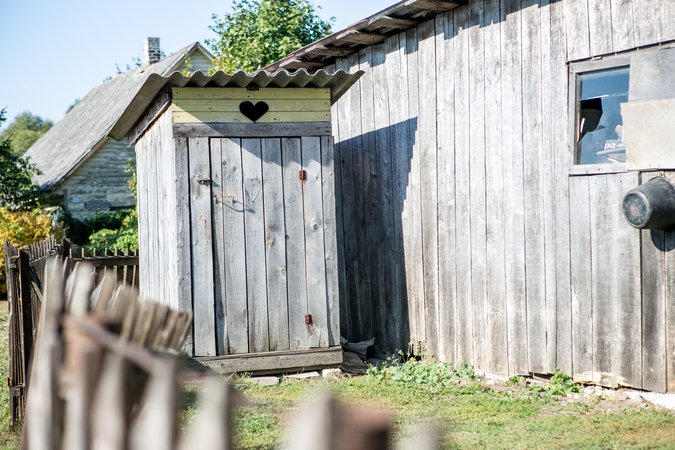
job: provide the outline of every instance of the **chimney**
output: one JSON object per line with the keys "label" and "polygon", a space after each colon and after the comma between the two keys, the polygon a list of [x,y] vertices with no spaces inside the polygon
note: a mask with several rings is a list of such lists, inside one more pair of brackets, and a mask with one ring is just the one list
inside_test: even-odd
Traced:
{"label": "chimney", "polygon": [[143,39],[143,68],[149,65],[157,62],[161,60],[160,39],[155,37],[148,37]]}

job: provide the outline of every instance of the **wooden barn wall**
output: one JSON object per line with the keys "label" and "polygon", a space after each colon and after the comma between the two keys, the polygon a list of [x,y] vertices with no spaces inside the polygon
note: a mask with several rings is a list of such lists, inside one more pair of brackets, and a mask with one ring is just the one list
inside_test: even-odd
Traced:
{"label": "wooden barn wall", "polygon": [[[126,141],[116,141],[109,138],[97,149],[93,155],[74,171],[59,188],[57,195],[65,194],[64,199],[67,208],[75,218],[82,220],[93,217],[96,213],[107,211],[111,209],[134,207],[135,201],[129,190],[128,181],[131,175],[125,171],[129,160],[134,160],[134,150]],[[79,199],[77,203],[72,202],[75,198]]]}
{"label": "wooden barn wall", "polygon": [[373,337],[388,351],[420,342],[443,361],[467,361],[483,371],[512,374],[551,373],[557,368],[605,384],[623,384],[657,390],[675,386],[675,330],[671,297],[674,258],[667,245],[675,239],[671,234],[640,232],[626,225],[619,206],[624,193],[652,175],[632,172],[612,175],[569,176],[572,153],[568,140],[568,63],[675,39],[675,2],[606,0],[471,0],[468,4],[336,62],[335,69],[367,71],[358,83],[334,105],[333,123],[336,140],[336,172],[338,199],[338,250],[344,275],[341,279],[341,333],[352,342]]}

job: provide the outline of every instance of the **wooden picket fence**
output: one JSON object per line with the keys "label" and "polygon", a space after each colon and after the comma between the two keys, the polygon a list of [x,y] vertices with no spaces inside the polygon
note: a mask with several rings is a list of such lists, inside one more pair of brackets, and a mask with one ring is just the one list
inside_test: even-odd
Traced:
{"label": "wooden picket fence", "polygon": [[7,382],[10,394],[10,423],[16,423],[24,416],[25,404],[25,392],[28,386],[31,360],[41,306],[45,264],[49,257],[56,257],[65,263],[68,273],[78,262],[85,261],[94,266],[97,279],[107,276],[116,280],[116,284],[129,284],[138,287],[138,253],[129,251],[124,252],[107,250],[103,253],[97,252],[90,253],[83,249],[77,252],[73,251],[68,240],[64,238],[59,245],[53,235],[45,240],[20,248],[15,247],[9,242],[4,243],[9,313],[9,370]]}
{"label": "wooden picket fence", "polygon": [[[137,291],[123,285],[114,290],[112,280],[104,278],[96,287],[92,281],[92,267],[83,262],[65,282],[66,262],[53,258],[47,262],[42,310],[28,395],[22,449],[33,450],[189,450],[229,450],[233,449],[234,407],[245,406],[244,398],[221,377],[205,379],[205,388],[197,401],[200,412],[188,430],[181,433],[177,422],[180,378],[198,377],[186,371],[184,356],[176,352],[188,331],[185,319],[191,319],[191,313],[169,310],[158,319],[156,313],[148,320],[130,310],[128,305],[149,303],[136,299]],[[323,395],[307,407],[298,409],[293,420],[283,448],[297,450],[385,450],[391,448],[391,422],[383,412],[342,407],[329,395]],[[399,448],[429,450],[437,448],[434,434],[426,433],[411,441],[413,445]]]}

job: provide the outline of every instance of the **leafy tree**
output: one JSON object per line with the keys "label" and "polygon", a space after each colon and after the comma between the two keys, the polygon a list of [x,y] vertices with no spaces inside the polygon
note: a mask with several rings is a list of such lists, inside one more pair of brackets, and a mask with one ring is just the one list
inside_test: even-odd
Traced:
{"label": "leafy tree", "polygon": [[233,13],[224,15],[222,20],[215,14],[211,17],[216,23],[208,28],[217,34],[217,38],[206,40],[215,57],[213,71],[222,70],[230,74],[239,69],[252,72],[286,56],[290,53],[331,33],[331,24],[335,19],[324,21],[319,18],[309,0],[234,0],[233,5]]}
{"label": "leafy tree", "polygon": [[[9,137],[4,135],[0,139],[0,207],[4,207],[12,211],[19,210],[29,210],[37,207],[41,196],[41,193],[38,186],[33,183],[31,178],[35,175],[39,174],[39,170],[25,159],[13,151],[11,141]],[[5,120],[5,108],[0,111],[0,127]]]}
{"label": "leafy tree", "polygon": [[[14,121],[0,134],[0,140],[11,140],[11,147],[13,151],[19,155],[23,155],[34,143],[54,125],[52,121],[43,119],[29,112],[25,111],[15,117]],[[3,121],[5,120],[3,115]]]}

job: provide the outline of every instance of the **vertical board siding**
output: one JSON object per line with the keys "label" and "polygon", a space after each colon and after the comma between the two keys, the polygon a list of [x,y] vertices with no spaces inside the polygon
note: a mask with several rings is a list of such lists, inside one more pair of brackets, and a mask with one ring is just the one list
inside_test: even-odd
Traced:
{"label": "vertical board siding", "polygon": [[485,118],[485,60],[484,55],[487,50],[484,46],[483,27],[484,5],[482,0],[471,4],[469,22],[469,86],[469,129],[470,143],[469,168],[471,253],[471,283],[474,341],[474,366],[486,367],[488,357],[486,296],[487,272],[486,187],[485,177],[486,173]]}
{"label": "vertical board siding", "polygon": [[249,349],[250,353],[269,351],[268,309],[267,298],[266,250],[265,235],[263,179],[262,172],[262,152],[260,139],[242,139],[241,143],[242,153],[242,174],[244,194],[244,211],[246,262],[246,280],[247,286]]}
{"label": "vertical board siding", "polygon": [[[486,326],[487,358],[485,362],[486,370],[495,373],[508,373],[507,352],[507,325],[505,296],[506,290],[506,271],[504,257],[505,230],[503,226],[506,214],[505,203],[497,200],[503,195],[504,181],[502,166],[504,150],[501,127],[495,127],[486,132],[485,138],[486,196]],[[485,74],[485,124],[502,123],[502,52],[488,50],[501,48],[499,0],[489,0],[485,2],[483,17]]]}
{"label": "vertical board siding", "polygon": [[406,31],[405,61],[407,68],[409,117],[413,120],[409,124],[409,132],[408,151],[410,166],[406,196],[407,201],[405,207],[403,218],[404,227],[407,224],[407,238],[408,245],[406,249],[406,274],[412,296],[409,307],[411,312],[409,319],[410,323],[416,322],[411,328],[414,332],[412,342],[415,347],[417,343],[426,341],[426,324],[424,290],[424,277],[422,256],[423,241],[421,223],[422,210],[420,186],[421,170],[420,166],[421,156],[419,117],[420,103],[420,94],[418,77],[419,63],[418,53],[419,46],[417,28]]}
{"label": "vertical board siding", "polygon": [[[212,221],[211,185],[209,180],[211,176],[209,142],[208,138],[195,138],[188,141],[190,185],[190,199],[192,267],[192,293],[194,313],[194,351],[196,356],[216,356],[214,280]],[[161,279],[158,273],[157,279]]]}
{"label": "vertical board siding", "polygon": [[525,279],[525,225],[523,171],[523,116],[522,63],[522,20],[520,14],[522,5],[520,0],[508,0],[501,3],[502,17],[502,47],[501,52],[503,57],[502,88],[502,123],[503,143],[508,150],[504,154],[504,190],[507,213],[505,223],[506,238],[504,256],[507,274],[506,282],[508,362],[510,374],[529,373]]}
{"label": "vertical board siding", "polygon": [[309,348],[309,339],[308,328],[304,322],[304,317],[308,312],[308,306],[306,272],[303,191],[303,186],[299,181],[298,174],[302,167],[301,141],[297,138],[283,138],[282,143],[282,154],[284,205],[286,232],[286,250],[289,327],[290,343],[291,349]]}
{"label": "vertical board siding", "polygon": [[281,143],[280,139],[262,139],[263,188],[266,255],[267,283],[269,330],[269,343],[271,351],[290,350],[288,326],[287,270],[286,263],[285,228],[283,193]]}
{"label": "vertical board siding", "polygon": [[321,153],[321,139],[317,137],[303,137],[301,141],[302,157],[302,166],[306,173],[306,179],[303,183],[304,219],[307,297],[307,311],[312,317],[312,322],[309,327],[309,348],[328,347],[328,311],[326,281],[326,268],[324,254],[324,237]]}
{"label": "vertical board siding", "polygon": [[438,244],[439,296],[438,307],[439,333],[438,356],[441,361],[454,362],[456,357],[456,283],[455,272],[456,268],[455,249],[455,168],[454,145],[454,87],[453,56],[454,12],[448,12],[436,17],[436,80],[446,79],[446,89],[437,89],[437,163],[438,178]]}
{"label": "vertical board siding", "polygon": [[392,249],[396,298],[390,299],[396,320],[391,331],[396,347],[405,348],[411,340],[412,333],[410,329],[409,314],[409,303],[403,300],[410,291],[406,276],[406,258],[404,236],[404,214],[410,162],[409,151],[409,137],[410,127],[407,120],[408,116],[408,103],[407,68],[405,52],[405,34],[389,37],[385,42],[386,83],[388,96],[389,114],[387,125],[389,125],[391,144],[390,148],[391,156],[391,189],[390,210],[393,229],[393,236],[394,244]]}
{"label": "vertical board siding", "polygon": [[454,93],[455,101],[454,117],[455,131],[454,135],[455,157],[455,251],[456,263],[457,329],[457,351],[456,360],[473,363],[474,355],[473,322],[471,300],[471,252],[470,195],[469,191],[470,179],[470,161],[469,108],[470,81],[469,76],[469,42],[468,38],[469,12],[467,8],[459,8],[454,15],[454,52],[453,50],[455,73]]}
{"label": "vertical board siding", "polygon": [[[568,114],[560,114],[567,109],[568,70],[560,70],[567,62],[567,51],[565,29],[565,11],[563,2],[550,2],[548,9],[550,13],[550,47],[549,76],[543,79],[551,81],[544,91],[550,100],[548,112],[543,110],[550,118],[550,138],[549,142],[554,166],[548,168],[554,172],[545,177],[553,181],[554,195],[550,208],[554,209],[555,241],[554,265],[547,263],[547,270],[555,268],[555,290],[556,366],[570,374],[574,373],[572,353],[573,346],[570,261],[570,190],[568,172],[571,159],[571,149],[564,145],[568,135]],[[547,261],[552,260],[547,249]]]}
{"label": "vertical board siding", "polygon": [[531,0],[522,0],[522,93],[523,97],[522,114],[522,133],[524,197],[526,300],[529,359],[529,372],[544,373],[549,372],[547,365],[546,291],[544,217],[544,188],[542,127],[542,54],[541,50],[542,28],[538,2]]}
{"label": "vertical board siding", "polygon": [[321,137],[321,173],[323,201],[324,235],[325,244],[324,250],[327,304],[327,322],[328,346],[340,345],[340,315],[339,307],[342,284],[339,276],[344,276],[344,272],[339,265],[340,257],[338,253],[337,231],[339,221],[336,214],[336,197],[338,188],[336,184],[334,149],[332,137]]}
{"label": "vertical board siding", "polygon": [[227,345],[226,300],[226,278],[225,274],[227,262],[225,250],[225,226],[223,204],[223,173],[222,140],[213,138],[210,142],[211,174],[212,193],[214,201],[212,209],[213,237],[214,287],[215,316],[216,322],[215,326],[217,355],[224,355],[228,353]]}
{"label": "vertical board siding", "polygon": [[223,224],[227,224],[227,231],[224,235],[223,246],[220,251],[224,253],[225,266],[224,279],[222,283],[225,287],[225,303],[222,308],[226,316],[223,325],[223,329],[218,332],[222,334],[224,341],[222,345],[228,354],[249,353],[248,328],[248,308],[247,299],[244,213],[245,209],[243,188],[241,140],[237,139],[222,139],[219,143],[221,147],[222,186],[222,196],[219,206],[222,210],[223,216]]}
{"label": "vertical board siding", "polygon": [[334,105],[336,138],[338,200],[338,254],[344,254],[345,292],[341,292],[342,333],[352,341],[372,337],[388,352],[401,347],[405,336],[414,344],[421,342],[442,361],[474,363],[481,370],[507,374],[551,373],[558,367],[582,381],[663,390],[675,387],[675,328],[668,325],[675,313],[669,302],[675,259],[655,246],[654,239],[667,249],[673,233],[639,233],[625,224],[620,207],[622,196],[638,183],[638,173],[570,176],[574,150],[569,144],[569,63],[675,39],[675,28],[666,17],[675,10],[671,3],[648,0],[476,0],[335,62],[335,69],[367,71],[359,83]]}
{"label": "vertical board siding", "polygon": [[573,353],[573,365],[575,374],[588,374],[581,377],[590,380],[593,369],[593,314],[592,303],[593,295],[591,286],[592,282],[591,251],[591,230],[589,184],[590,177],[579,177],[570,179],[569,187],[570,197],[570,210],[574,212],[575,220],[570,220],[571,250],[571,259],[575,262],[572,266],[571,277],[572,317],[574,318],[572,329]]}

